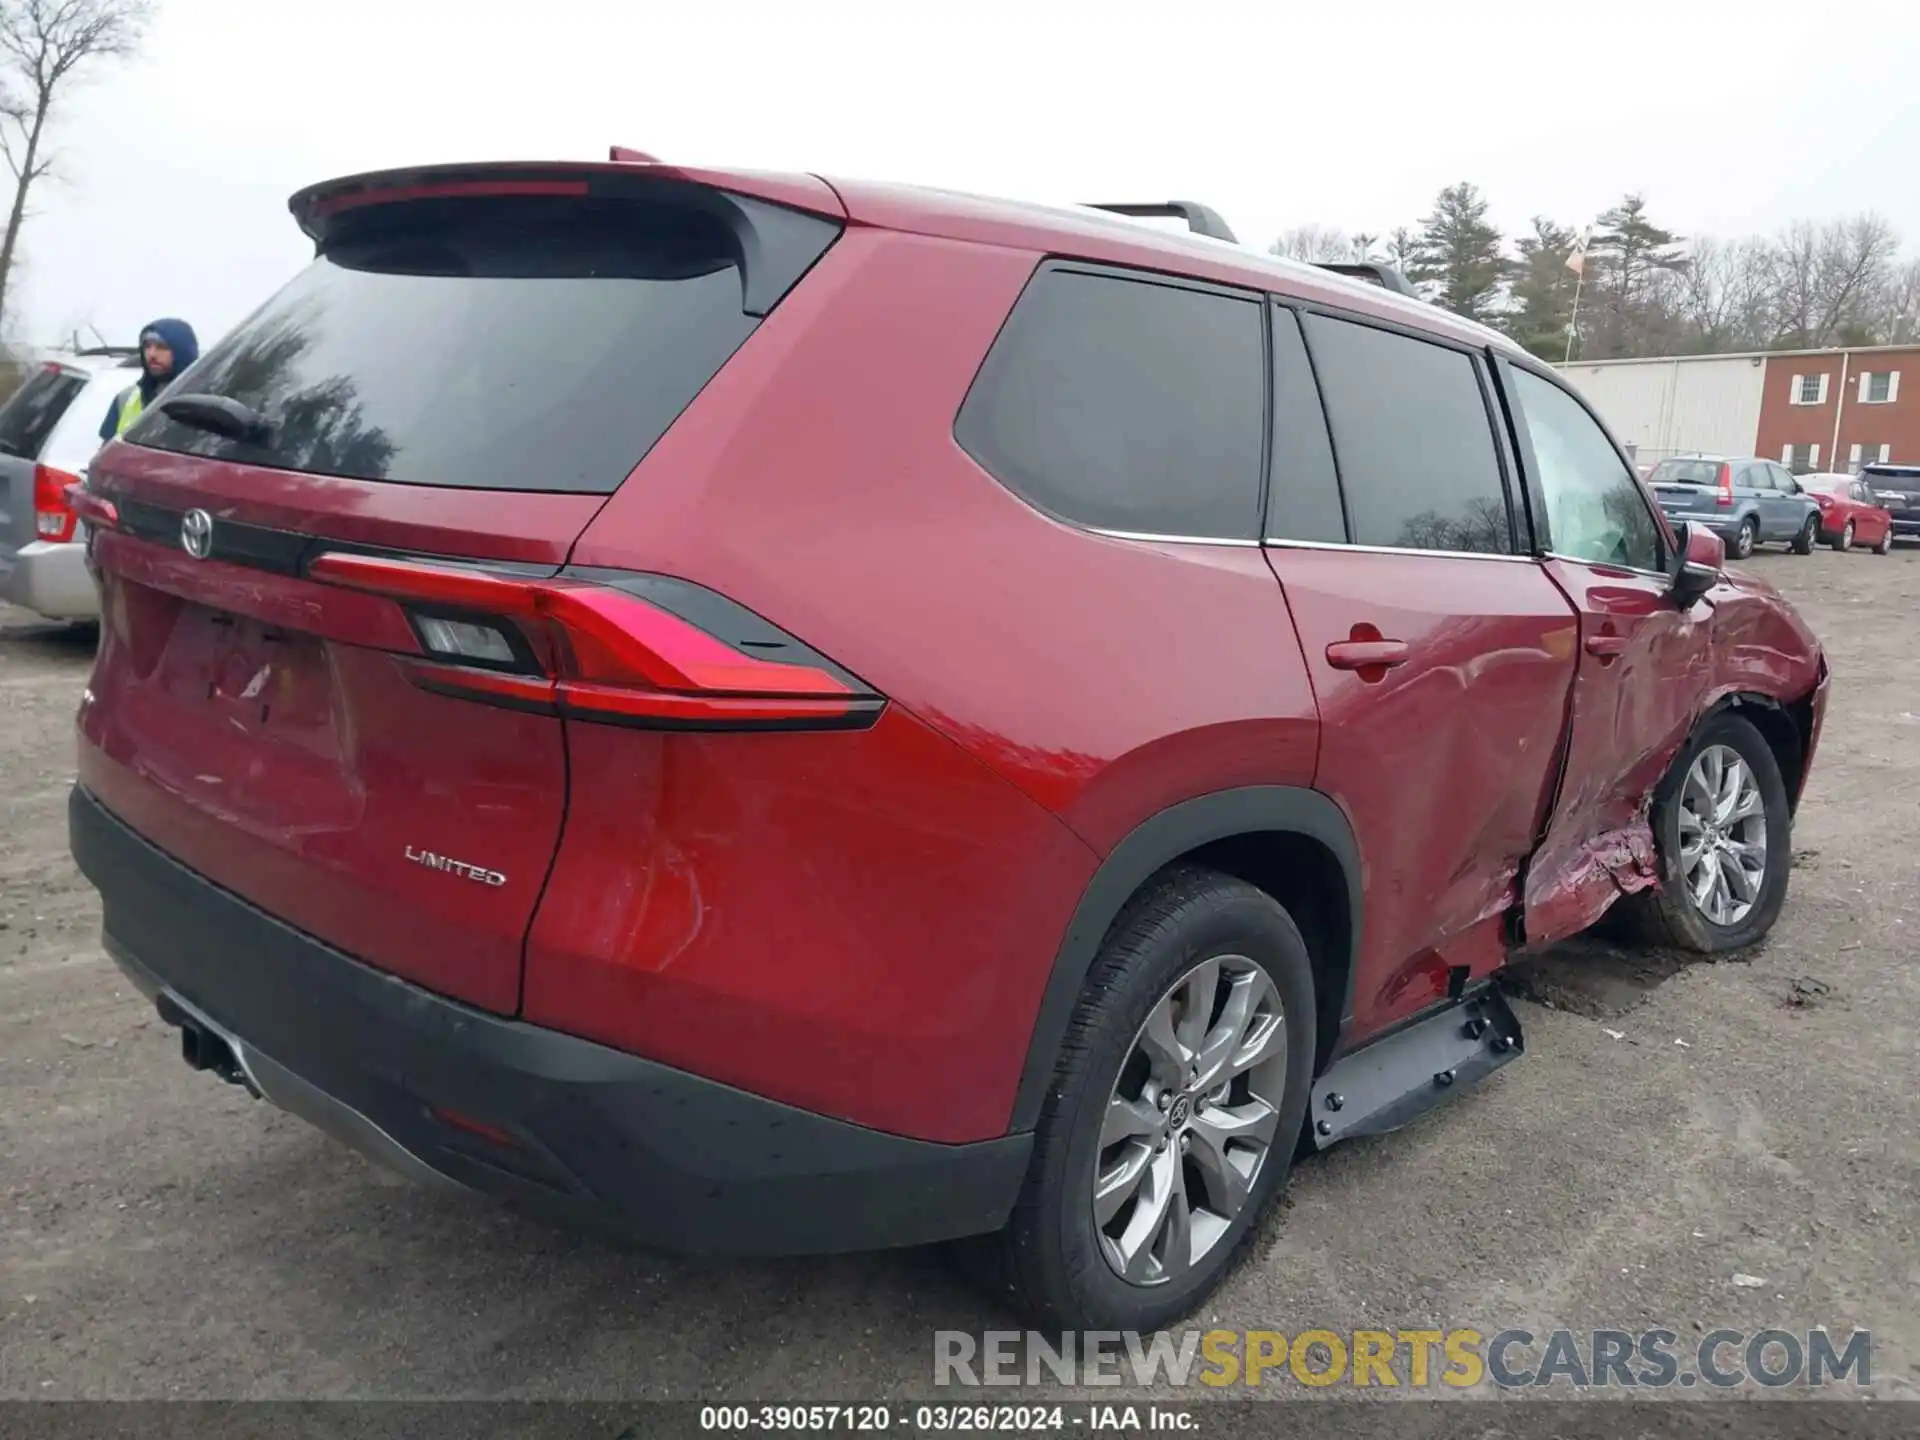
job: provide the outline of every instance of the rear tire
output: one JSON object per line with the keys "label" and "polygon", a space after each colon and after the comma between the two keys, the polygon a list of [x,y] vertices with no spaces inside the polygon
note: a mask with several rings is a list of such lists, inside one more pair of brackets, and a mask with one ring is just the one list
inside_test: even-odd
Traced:
{"label": "rear tire", "polygon": [[1743,560],[1749,558],[1753,553],[1757,540],[1758,525],[1754,518],[1748,517],[1741,522],[1731,548],[1731,558]]}
{"label": "rear tire", "polygon": [[[1791,859],[1791,807],[1776,757],[1759,730],[1737,712],[1720,711],[1695,732],[1656,791],[1651,817],[1660,875],[1656,886],[1620,901],[1615,932],[1646,943],[1712,955],[1740,949],[1760,941],[1774,925],[1786,898]],[[1755,811],[1728,823],[1726,815],[1740,810],[1750,795]],[[1716,774],[1726,778],[1725,799],[1712,793]],[[1709,884],[1715,866],[1729,879],[1725,887]],[[1730,757],[1744,770],[1745,780],[1736,787]],[[1732,902],[1716,916],[1715,901]],[[1756,839],[1761,849],[1757,865],[1752,851]],[[1706,904],[1695,897],[1706,890]]]}
{"label": "rear tire", "polygon": [[1818,537],[1819,527],[1819,518],[1817,514],[1808,517],[1803,527],[1791,543],[1792,553],[1806,555],[1813,553]]}
{"label": "rear tire", "polygon": [[[1007,1229],[970,1247],[975,1275],[1023,1314],[1060,1329],[1155,1330],[1192,1312],[1228,1275],[1287,1176],[1304,1124],[1314,1062],[1315,989],[1310,957],[1296,925],[1276,900],[1251,885],[1196,866],[1173,868],[1134,898],[1108,935],[1071,1020],[1036,1134],[1030,1170]],[[1223,1056],[1219,1075],[1250,1054],[1259,1057],[1220,1088],[1205,1056]],[[1266,1131],[1257,1159],[1240,1135]],[[1229,1029],[1236,1005],[1249,1010],[1243,1029]]]}
{"label": "rear tire", "polygon": [[1852,549],[1855,538],[1855,523],[1848,520],[1840,534],[1831,544],[1831,548],[1838,552],[1845,552]]}

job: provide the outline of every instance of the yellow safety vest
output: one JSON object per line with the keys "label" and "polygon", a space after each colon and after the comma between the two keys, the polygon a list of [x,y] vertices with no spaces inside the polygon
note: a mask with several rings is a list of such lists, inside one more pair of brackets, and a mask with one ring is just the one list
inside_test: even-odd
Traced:
{"label": "yellow safety vest", "polygon": [[122,394],[115,436],[123,435],[143,411],[143,400],[139,386],[137,384]]}

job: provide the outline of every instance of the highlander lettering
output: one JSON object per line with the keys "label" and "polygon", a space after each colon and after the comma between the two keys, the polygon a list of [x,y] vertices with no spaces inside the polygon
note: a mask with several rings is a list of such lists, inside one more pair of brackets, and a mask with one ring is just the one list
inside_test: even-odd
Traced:
{"label": "highlander lettering", "polygon": [[503,873],[427,851],[418,850],[408,844],[405,848],[405,858],[414,863],[495,887],[504,886],[508,880]]}

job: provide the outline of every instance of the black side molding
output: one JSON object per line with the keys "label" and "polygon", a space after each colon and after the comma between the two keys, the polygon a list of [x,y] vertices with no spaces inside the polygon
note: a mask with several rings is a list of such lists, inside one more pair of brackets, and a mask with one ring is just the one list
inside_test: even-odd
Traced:
{"label": "black side molding", "polygon": [[1038,1123],[1069,1019],[1109,928],[1141,884],[1168,864],[1206,844],[1242,835],[1275,833],[1305,836],[1322,844],[1335,856],[1346,879],[1351,931],[1346,990],[1339,1013],[1342,1031],[1350,1019],[1362,929],[1362,872],[1358,846],[1346,816],[1328,796],[1310,789],[1290,786],[1254,786],[1216,792],[1177,804],[1143,821],[1112,850],[1088,884],[1068,926],[1040,1003],[1009,1126],[1011,1132],[1029,1131]]}
{"label": "black side molding", "polygon": [[1341,1140],[1395,1131],[1524,1053],[1524,1038],[1517,1018],[1498,989],[1490,985],[1366,1044],[1337,1060],[1313,1087],[1308,1130],[1315,1147],[1322,1150]]}

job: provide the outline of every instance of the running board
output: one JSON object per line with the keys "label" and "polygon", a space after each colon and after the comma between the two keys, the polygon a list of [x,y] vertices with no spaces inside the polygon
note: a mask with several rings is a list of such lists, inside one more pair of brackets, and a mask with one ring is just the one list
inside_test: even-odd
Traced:
{"label": "running board", "polygon": [[1395,1131],[1524,1053],[1524,1040],[1518,1020],[1498,990],[1488,986],[1427,1017],[1372,1042],[1338,1060],[1313,1087],[1309,1131],[1315,1149],[1324,1150],[1340,1140]]}

